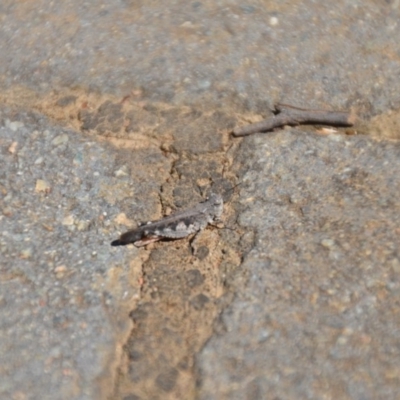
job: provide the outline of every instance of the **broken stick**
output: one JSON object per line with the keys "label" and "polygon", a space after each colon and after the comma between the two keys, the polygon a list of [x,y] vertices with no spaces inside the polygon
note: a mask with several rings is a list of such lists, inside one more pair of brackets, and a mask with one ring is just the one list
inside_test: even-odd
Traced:
{"label": "broken stick", "polygon": [[254,133],[270,131],[275,128],[287,125],[295,126],[301,124],[319,124],[323,125],[348,127],[354,125],[356,118],[352,113],[340,111],[317,110],[309,109],[304,109],[285,104],[275,104],[275,110],[276,114],[271,118],[239,128],[235,128],[233,131],[233,136],[246,136]]}

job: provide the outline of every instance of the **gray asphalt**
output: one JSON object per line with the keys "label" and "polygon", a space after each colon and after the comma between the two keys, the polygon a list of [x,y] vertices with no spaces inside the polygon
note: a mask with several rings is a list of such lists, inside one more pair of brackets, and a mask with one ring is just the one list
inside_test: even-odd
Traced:
{"label": "gray asphalt", "polygon": [[[235,399],[400,399],[399,337],[399,157],[398,126],[395,122],[390,141],[363,136],[346,136],[344,131],[321,136],[312,129],[288,129],[238,140],[226,134],[234,125],[268,116],[272,105],[278,101],[299,106],[354,110],[367,125],[369,118],[389,112],[396,122],[400,105],[400,6],[397,0],[384,2],[339,0],[335,2],[291,1],[277,3],[253,1],[151,2],[123,0],[82,2],[40,0],[35,2],[3,1],[0,5],[0,149],[0,399],[13,399]],[[144,264],[148,258],[165,273],[160,281],[167,285],[169,267],[189,268],[191,252],[173,257],[155,258],[170,248],[162,246],[155,251],[133,248],[113,249],[109,245],[124,229],[173,207],[167,200],[174,197],[176,205],[187,204],[186,189],[213,180],[223,180],[225,173],[240,180],[236,202],[226,207],[242,236],[217,254],[236,250],[241,263],[231,272],[212,270],[218,283],[213,296],[191,291],[182,308],[196,311],[176,322],[167,311],[153,312],[158,324],[141,329],[130,313],[145,308],[150,316],[158,305],[173,308],[173,303],[150,291]],[[142,345],[154,351],[140,359],[126,344],[143,334]],[[196,246],[196,252],[206,259],[214,257],[212,245]],[[177,340],[172,325],[184,329],[186,321],[198,321]],[[199,283],[211,268],[199,272],[191,272]],[[204,193],[196,187],[194,199],[198,201]],[[384,118],[375,129],[386,131]],[[210,238],[231,234],[210,232]],[[182,293],[191,285],[180,282]]]}

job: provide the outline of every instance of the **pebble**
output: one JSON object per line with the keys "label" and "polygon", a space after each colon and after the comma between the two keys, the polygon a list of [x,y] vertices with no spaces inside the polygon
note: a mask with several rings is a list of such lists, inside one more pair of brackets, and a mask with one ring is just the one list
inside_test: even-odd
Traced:
{"label": "pebble", "polygon": [[323,239],[321,242],[321,244],[323,247],[330,248],[334,247],[335,243],[334,240],[330,239]]}
{"label": "pebble", "polygon": [[19,129],[23,127],[24,127],[24,123],[19,121],[14,121],[10,122],[8,119],[6,122],[6,126],[11,130],[14,132],[15,132]]}
{"label": "pebble", "polygon": [[9,153],[14,154],[15,154],[17,146],[18,146],[18,142],[15,141],[9,146],[8,151]]}
{"label": "pebble", "polygon": [[29,259],[32,255],[32,249],[30,248],[29,248],[22,250],[22,252],[20,254],[20,258],[25,259]]}
{"label": "pebble", "polygon": [[74,219],[73,215],[68,215],[70,216],[65,217],[62,222],[62,225],[67,226],[72,226],[74,223]]}
{"label": "pebble", "polygon": [[271,17],[269,20],[269,24],[272,26],[277,26],[279,23],[279,21],[277,17]]}
{"label": "pebble", "polygon": [[57,136],[52,140],[52,144],[56,146],[67,143],[69,139],[67,134],[64,134]]}
{"label": "pebble", "polygon": [[41,179],[38,179],[36,182],[35,190],[37,193],[44,192],[48,193],[51,189],[51,188],[50,184],[45,181]]}

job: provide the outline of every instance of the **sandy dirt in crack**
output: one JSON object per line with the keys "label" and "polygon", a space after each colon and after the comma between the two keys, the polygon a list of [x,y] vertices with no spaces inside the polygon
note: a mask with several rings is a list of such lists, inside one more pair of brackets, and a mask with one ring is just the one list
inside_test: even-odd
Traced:
{"label": "sandy dirt in crack", "polygon": [[[235,152],[240,140],[230,138],[230,132],[234,126],[261,120],[261,115],[238,115],[229,108],[213,109],[171,106],[163,103],[149,103],[142,99],[140,90],[123,98],[89,93],[79,89],[51,93],[41,98],[22,88],[2,93],[0,101],[42,113],[52,120],[124,150],[160,148],[172,164],[170,175],[160,191],[160,216],[180,207],[186,207],[203,200],[210,188],[225,194],[226,203],[223,218],[228,229],[208,228],[195,237],[176,241],[155,243],[142,250],[141,299],[130,306],[129,314],[134,326],[128,340],[119,346],[122,350],[121,361],[118,366],[113,399],[133,400],[138,399],[193,399],[196,395],[195,355],[218,327],[218,315],[231,299],[229,284],[236,272],[251,240],[248,233],[241,231],[235,223],[235,191],[230,189],[238,183],[230,170],[235,158]],[[393,111],[386,115],[375,117],[370,127],[366,124],[347,132],[351,134],[368,132],[380,139],[399,139],[399,112]],[[121,231],[133,222],[120,213]]]}
{"label": "sandy dirt in crack", "polygon": [[[140,91],[121,98],[86,93],[78,89],[65,92],[54,92],[40,99],[33,93],[20,88],[2,95],[1,101],[11,106],[16,106],[46,115],[53,122],[64,125],[100,141],[105,141],[121,150],[121,157],[127,157],[127,150],[149,149],[154,148],[161,149],[172,165],[169,177],[161,188],[159,212],[161,216],[169,213],[178,208],[190,206],[204,199],[213,184],[213,190],[224,193],[225,204],[223,218],[226,228],[209,227],[196,236],[181,240],[156,243],[143,248],[140,260],[131,260],[132,267],[142,263],[141,298],[130,305],[127,313],[125,304],[120,307],[133,322],[133,329],[128,340],[122,337],[118,347],[120,364],[114,367],[117,374],[113,399],[158,398],[194,398],[196,387],[194,357],[211,335],[215,318],[230,298],[226,294],[230,274],[240,266],[242,254],[238,245],[241,234],[235,223],[235,214],[232,204],[235,194],[233,186],[237,183],[235,177],[229,173],[238,141],[231,142],[229,135],[237,120],[229,110],[209,110],[190,107],[172,107],[166,104],[147,103],[140,99]],[[116,220],[122,232],[136,223],[122,211]],[[151,161],[137,168],[151,168]],[[104,385],[109,384],[109,379],[105,377]],[[126,248],[117,249],[123,252]]]}

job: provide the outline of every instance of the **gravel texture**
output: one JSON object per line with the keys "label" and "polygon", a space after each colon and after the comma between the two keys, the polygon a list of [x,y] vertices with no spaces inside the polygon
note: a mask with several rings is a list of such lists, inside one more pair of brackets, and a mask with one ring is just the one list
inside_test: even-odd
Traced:
{"label": "gravel texture", "polygon": [[168,3],[124,0],[79,2],[75,0],[60,1],[38,0],[33,4],[4,0],[0,8],[2,18],[0,51],[2,55],[0,75],[3,86],[9,87],[17,82],[44,91],[54,88],[80,86],[95,90],[126,95],[131,90],[141,89],[146,97],[176,103],[199,103],[200,99],[217,104],[240,104],[248,109],[266,112],[267,106],[277,100],[321,106],[345,107],[358,104],[367,113],[378,113],[400,104],[398,88],[399,64],[399,17],[400,7],[398,1],[377,2],[372,0],[340,0],[333,2],[300,1],[270,2],[250,1],[246,3],[230,0],[218,1],[172,1]]}
{"label": "gravel texture", "polygon": [[[116,151],[108,146],[103,146],[70,130],[51,125],[47,119],[33,113],[24,113],[3,109],[0,112],[0,139],[2,164],[0,184],[1,195],[0,236],[1,281],[0,302],[0,362],[2,370],[0,377],[0,398],[47,399],[92,399],[100,397],[100,387],[95,382],[111,385],[116,363],[119,362],[118,346],[130,331],[131,327],[125,307],[127,303],[139,297],[140,289],[137,280],[141,274],[140,264],[136,266],[129,259],[138,255],[136,248],[124,253],[111,250],[109,243],[117,234],[119,227],[114,220],[120,211],[115,204],[129,198],[130,209],[140,214],[140,207],[134,204],[136,199],[147,195],[149,209],[158,195],[154,190],[157,180],[149,176],[153,183],[143,186],[142,179],[146,177],[144,171],[134,172],[135,159],[126,164],[117,159]],[[160,166],[167,167],[166,162],[160,157]],[[135,154],[142,160],[143,155]]]}
{"label": "gravel texture", "polygon": [[397,310],[400,299],[400,260],[399,247],[400,205],[400,144],[376,143],[368,138],[333,135],[318,138],[315,134],[288,129],[277,133],[255,136],[243,142],[238,161],[243,163],[242,178],[240,224],[255,231],[254,247],[246,256],[236,282],[235,301],[221,314],[219,334],[211,338],[198,357],[201,380],[200,399],[258,399],[262,398],[301,399],[337,398],[344,399],[398,399],[400,395],[398,360],[400,356],[398,344],[400,319]]}
{"label": "gravel texture", "polygon": [[[0,334],[0,398],[16,400],[55,399],[167,400],[205,398],[339,399],[400,399],[397,304],[399,291],[399,148],[395,141],[400,138],[400,4],[398,0],[282,1],[181,1],[104,0],[28,1],[1,0],[0,8]],[[111,248],[109,243],[138,222],[151,219],[204,199],[211,186],[226,194],[223,218],[227,229],[208,228],[197,237],[175,242],[163,242],[139,250],[133,247]],[[345,136],[345,131],[316,136],[316,129],[282,131],[238,140],[229,136],[229,130],[270,116],[272,105],[278,101],[302,107],[353,110],[362,120],[350,133],[364,133],[390,141],[376,142],[367,137]]]}

